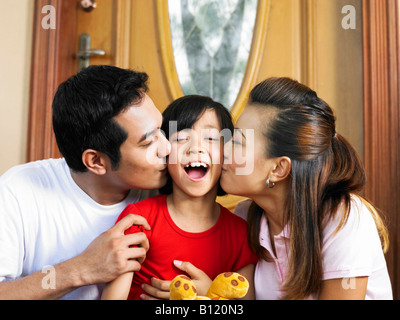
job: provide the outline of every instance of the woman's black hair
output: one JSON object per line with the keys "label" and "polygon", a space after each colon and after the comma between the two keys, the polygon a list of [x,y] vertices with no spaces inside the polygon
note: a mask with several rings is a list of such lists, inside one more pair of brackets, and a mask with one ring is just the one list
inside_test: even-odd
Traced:
{"label": "woman's black hair", "polygon": [[[163,122],[161,128],[168,140],[171,134],[176,132],[170,132],[170,127],[169,125],[170,121],[176,121],[177,125],[176,129],[179,131],[186,129],[191,129],[196,122],[203,114],[207,110],[214,110],[218,118],[222,130],[227,129],[230,131],[232,136],[234,128],[231,115],[227,109],[220,103],[215,101],[209,97],[197,95],[187,95],[173,101],[165,110],[163,113]],[[165,194],[172,194],[172,180],[168,173],[168,180],[166,185],[160,189],[160,193]],[[226,195],[225,191],[219,186],[217,195],[220,196]]]}

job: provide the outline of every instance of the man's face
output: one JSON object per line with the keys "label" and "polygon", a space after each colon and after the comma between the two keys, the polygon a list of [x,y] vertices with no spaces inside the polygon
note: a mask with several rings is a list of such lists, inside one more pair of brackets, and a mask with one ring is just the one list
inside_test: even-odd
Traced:
{"label": "man's face", "polygon": [[149,96],[144,94],[143,98],[139,104],[135,104],[119,114],[114,119],[128,134],[128,139],[120,146],[121,158],[118,169],[113,171],[111,174],[114,184],[118,187],[129,189],[157,189],[165,185],[167,180],[166,173],[167,172],[166,159],[170,151],[170,144],[160,130],[162,122],[162,116]]}

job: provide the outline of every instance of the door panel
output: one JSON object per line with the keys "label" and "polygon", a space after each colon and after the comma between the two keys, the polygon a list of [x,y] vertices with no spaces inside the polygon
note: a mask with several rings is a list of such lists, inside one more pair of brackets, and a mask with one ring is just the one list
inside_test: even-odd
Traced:
{"label": "door panel", "polygon": [[90,65],[115,65],[115,29],[116,11],[116,6],[117,4],[115,0],[96,0],[97,7],[89,12],[82,10],[78,0],[77,13],[77,23],[75,47],[77,53],[78,51],[79,36],[84,33],[90,34],[91,40],[91,49],[99,49],[104,50],[106,54],[103,56],[95,56],[91,58]]}

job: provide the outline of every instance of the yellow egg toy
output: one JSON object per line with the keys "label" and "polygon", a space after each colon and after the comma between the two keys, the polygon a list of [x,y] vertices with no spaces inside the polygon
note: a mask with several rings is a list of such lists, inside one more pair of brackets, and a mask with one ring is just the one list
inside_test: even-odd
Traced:
{"label": "yellow egg toy", "polygon": [[215,278],[210,287],[206,295],[208,297],[213,300],[225,300],[243,298],[247,293],[249,288],[249,284],[247,279],[243,276],[238,273],[232,272],[227,272],[219,275]]}
{"label": "yellow egg toy", "polygon": [[170,300],[225,300],[243,298],[247,293],[249,288],[249,284],[246,278],[238,273],[234,272],[225,272],[217,276],[212,283],[206,295],[207,296],[197,296],[197,291],[194,282],[188,277],[184,275],[179,275],[173,279],[170,285]]}
{"label": "yellow egg toy", "polygon": [[194,282],[188,277],[184,275],[178,275],[178,276],[174,278],[170,285],[170,300],[194,300],[197,296],[197,291]]}

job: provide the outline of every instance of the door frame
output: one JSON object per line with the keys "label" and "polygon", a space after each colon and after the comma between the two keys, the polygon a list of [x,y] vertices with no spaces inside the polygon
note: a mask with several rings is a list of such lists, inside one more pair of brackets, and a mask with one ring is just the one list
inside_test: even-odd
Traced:
{"label": "door frame", "polygon": [[[77,0],[35,0],[31,65],[30,84],[30,96],[28,114],[27,161],[33,161],[48,158],[56,158],[60,156],[56,143],[52,127],[52,100],[59,84],[64,81],[70,76],[73,75],[76,67],[73,59],[66,59],[75,55],[75,43],[66,41],[64,39],[74,39],[76,27],[76,10]],[[43,29],[41,22],[44,17],[42,10],[45,5],[50,5],[55,8],[56,16],[56,29]]]}
{"label": "door frame", "polygon": [[367,182],[365,192],[367,198],[383,212],[387,219],[389,230],[390,247],[386,256],[389,272],[391,276],[394,298],[400,300],[400,238],[399,234],[400,226],[400,38],[399,3],[395,0],[376,1],[368,0],[363,0],[363,37],[364,101],[364,164],[367,176]]}

